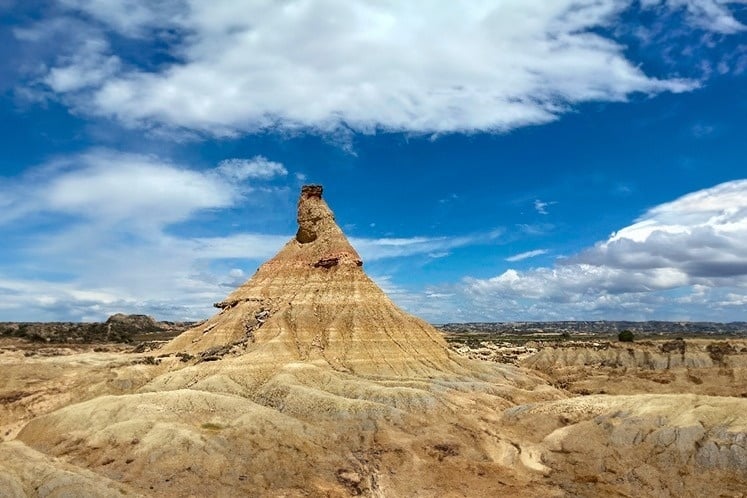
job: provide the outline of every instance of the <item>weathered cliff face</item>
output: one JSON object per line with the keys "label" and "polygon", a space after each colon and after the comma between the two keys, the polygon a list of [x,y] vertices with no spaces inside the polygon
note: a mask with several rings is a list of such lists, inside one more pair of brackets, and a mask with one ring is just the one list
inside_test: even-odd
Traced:
{"label": "weathered cliff face", "polygon": [[528,427],[533,430],[532,436],[549,481],[554,482],[570,496],[693,496],[741,496],[747,482],[747,415],[738,409],[747,403],[728,398],[688,395],[600,396],[596,395],[533,405],[520,406],[506,410],[503,415],[506,433],[518,430],[526,435]]}
{"label": "weathered cliff face", "polygon": [[522,361],[522,365],[530,368],[550,370],[556,368],[579,366],[597,366],[624,369],[632,369],[637,368],[657,371],[684,368],[696,369],[720,367],[743,368],[747,367],[747,344],[741,340],[701,340],[697,339],[683,340],[677,340],[635,343],[601,343],[597,346],[569,346],[545,347],[535,354],[528,356]]}
{"label": "weathered cliff face", "polygon": [[216,316],[176,338],[162,352],[210,353],[231,350],[231,355],[246,355],[245,362],[281,364],[294,361],[323,362],[339,371],[380,376],[401,376],[424,375],[430,372],[461,370],[460,360],[450,353],[443,338],[432,326],[402,311],[365,274],[360,257],[337,225],[333,214],[323,199],[321,186],[304,186],[298,204],[298,232],[275,257],[263,264],[253,276],[217,305],[221,310]]}
{"label": "weathered cliff face", "polygon": [[650,393],[676,393],[747,397],[747,341],[739,339],[724,340],[700,339],[648,341],[632,343],[602,343],[584,346],[570,345],[545,346],[539,351],[524,356],[517,364],[545,374],[553,384],[575,393],[589,394],[594,393],[619,394]]}

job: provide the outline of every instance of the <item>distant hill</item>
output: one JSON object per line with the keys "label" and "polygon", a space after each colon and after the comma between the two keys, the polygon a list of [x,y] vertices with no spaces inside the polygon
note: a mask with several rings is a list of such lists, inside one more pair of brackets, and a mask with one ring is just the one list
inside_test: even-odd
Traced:
{"label": "distant hill", "polygon": [[[624,321],[552,321],[548,322],[479,322],[451,323],[436,325],[437,329],[449,334],[486,334],[509,335],[558,334],[583,335],[615,335],[623,330],[631,330],[637,335],[705,336],[712,335],[747,336],[747,322],[734,322],[726,323],[712,322]],[[155,340],[160,341],[169,340],[194,326],[197,322],[181,322],[159,321],[150,316],[137,314],[129,315],[119,313],[111,316],[104,322],[79,323],[73,322],[0,322],[0,337],[17,338],[35,342],[54,343],[132,343]]]}
{"label": "distant hill", "polygon": [[623,330],[630,330],[637,334],[708,335],[747,335],[747,322],[732,322],[728,323],[710,322],[628,321],[551,321],[549,322],[479,322],[442,324],[437,326],[440,330],[450,333],[474,333],[519,335],[543,333],[560,333],[594,335],[607,335],[616,334]]}
{"label": "distant hill", "polygon": [[108,343],[112,342],[129,343],[157,338],[166,339],[173,337],[192,326],[194,322],[160,322],[147,315],[127,315],[119,313],[111,316],[104,322],[81,323],[69,322],[0,322],[0,337],[9,337],[23,339],[36,342],[57,343]]}

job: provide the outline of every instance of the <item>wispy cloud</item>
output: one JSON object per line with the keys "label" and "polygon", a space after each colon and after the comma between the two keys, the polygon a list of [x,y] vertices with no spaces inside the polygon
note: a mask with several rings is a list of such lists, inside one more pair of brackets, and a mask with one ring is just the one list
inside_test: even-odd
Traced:
{"label": "wispy cloud", "polygon": [[252,179],[267,180],[286,173],[283,166],[260,157],[249,160],[235,159],[222,163],[217,168],[201,171],[191,169],[154,156],[124,153],[105,149],[95,149],[77,155],[56,159],[30,172],[20,180],[4,182],[0,187],[0,191],[7,205],[0,215],[0,223],[6,223],[30,214],[47,213],[64,214],[109,224],[123,223],[122,229],[133,225],[159,227],[185,219],[198,210],[229,207],[253,188],[243,180]]}
{"label": "wispy cloud", "polygon": [[479,233],[463,236],[459,236],[392,238],[351,238],[350,241],[359,252],[365,261],[374,261],[380,259],[402,257],[417,255],[426,255],[432,258],[439,258],[447,256],[450,250],[455,248],[473,245],[490,243],[502,235],[503,231],[499,228],[485,233]]}
{"label": "wispy cloud", "polygon": [[249,179],[270,179],[276,176],[286,176],[288,172],[282,164],[268,160],[262,156],[256,156],[250,159],[240,159],[236,158],[224,160],[220,162],[217,169],[217,173],[225,177],[238,181],[243,181]]}
{"label": "wispy cloud", "polygon": [[671,10],[679,10],[684,9],[690,23],[716,33],[725,34],[731,34],[744,31],[745,27],[734,15],[729,9],[728,4],[747,3],[743,0],[734,0],[730,1],[716,0],[641,0],[641,5],[645,8],[665,8]]}
{"label": "wispy cloud", "polygon": [[711,124],[703,123],[699,122],[694,124],[690,127],[690,131],[692,136],[699,139],[707,137],[713,135],[716,131],[716,127]]}
{"label": "wispy cloud", "polygon": [[537,250],[526,251],[506,258],[506,261],[511,262],[515,262],[520,261],[542,255],[548,252],[546,249],[535,249]]}
{"label": "wispy cloud", "polygon": [[[118,2],[111,0],[62,0],[61,5],[68,8],[58,22],[87,22],[101,34],[95,46],[76,48],[36,65],[48,69],[36,80],[79,112],[115,118],[129,126],[184,129],[221,136],[271,129],[321,131],[333,137],[345,130],[366,133],[385,130],[431,133],[501,131],[554,120],[577,104],[592,101],[623,101],[636,93],[685,92],[699,86],[694,80],[647,75],[610,33],[623,12],[629,9],[666,9],[686,12],[691,26],[725,35],[744,29],[725,3],[715,0],[577,1],[512,0],[505,2],[444,3],[436,7],[389,2],[310,1],[289,9],[282,4],[221,0],[218,4],[183,0]],[[112,31],[144,50],[153,50],[150,41],[156,37],[174,58],[157,67],[142,68],[108,43]],[[17,31],[28,43],[44,38],[44,29],[31,27]]]}
{"label": "wispy cloud", "polygon": [[542,201],[538,199],[534,201],[534,207],[537,213],[544,215],[548,214],[547,208],[552,205],[557,204],[557,201]]}
{"label": "wispy cloud", "polygon": [[555,229],[555,225],[547,223],[542,223],[538,224],[517,224],[516,227],[524,234],[531,236],[538,236],[547,234]]}

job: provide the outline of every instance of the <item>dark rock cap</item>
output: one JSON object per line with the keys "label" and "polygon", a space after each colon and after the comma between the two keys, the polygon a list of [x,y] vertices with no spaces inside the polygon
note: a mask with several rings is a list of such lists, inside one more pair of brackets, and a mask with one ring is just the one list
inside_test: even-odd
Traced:
{"label": "dark rock cap", "polygon": [[310,184],[302,186],[301,193],[301,197],[313,197],[322,198],[323,186],[316,184]]}

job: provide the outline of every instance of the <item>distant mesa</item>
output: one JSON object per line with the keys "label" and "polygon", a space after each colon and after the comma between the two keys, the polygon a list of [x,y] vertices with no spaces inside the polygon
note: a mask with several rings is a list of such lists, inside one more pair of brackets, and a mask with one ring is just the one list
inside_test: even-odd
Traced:
{"label": "distant mesa", "polygon": [[137,341],[170,339],[192,326],[194,322],[160,322],[149,316],[140,314],[129,315],[121,313],[112,314],[105,322],[8,322],[0,323],[0,337],[6,337],[46,343],[58,343],[79,344],[108,342],[129,343]]}
{"label": "distant mesa", "polygon": [[143,330],[157,330],[159,327],[159,323],[151,316],[139,314],[133,314],[129,315],[121,313],[117,313],[110,316],[105,322],[107,325],[120,324],[127,325],[131,327]]}

